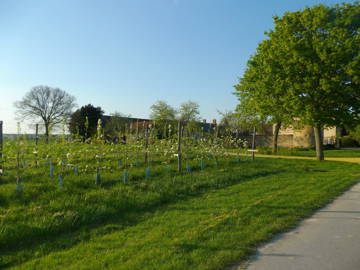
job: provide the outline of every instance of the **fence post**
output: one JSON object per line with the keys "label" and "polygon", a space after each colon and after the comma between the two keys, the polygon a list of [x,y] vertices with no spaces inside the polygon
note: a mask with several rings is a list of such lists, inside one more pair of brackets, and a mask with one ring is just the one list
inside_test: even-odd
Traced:
{"label": "fence post", "polygon": [[145,131],[145,166],[149,165],[148,164],[148,146],[149,142],[148,135],[148,127],[144,125]]}
{"label": "fence post", "polygon": [[3,121],[0,121],[0,176],[3,172],[2,162],[3,150]]}
{"label": "fence post", "polygon": [[139,139],[139,121],[137,118],[136,123],[136,138]]}
{"label": "fence post", "polygon": [[177,148],[178,152],[178,172],[180,173],[182,169],[182,156],[181,149],[182,133],[182,125],[180,120],[178,123],[178,150]]}
{"label": "fence post", "polygon": [[256,146],[255,143],[256,131],[256,127],[254,126],[253,130],[252,145],[252,151],[253,149],[252,154],[252,160],[256,159],[255,158],[255,151],[254,151]]}

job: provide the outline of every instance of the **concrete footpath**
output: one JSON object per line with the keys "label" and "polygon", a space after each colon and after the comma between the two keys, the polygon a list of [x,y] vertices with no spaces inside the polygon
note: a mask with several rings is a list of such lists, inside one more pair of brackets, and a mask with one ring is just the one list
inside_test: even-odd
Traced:
{"label": "concrete footpath", "polygon": [[348,191],[339,197],[332,203],[317,212],[311,217],[302,221],[297,228],[289,232],[279,235],[276,239],[260,248],[257,255],[251,260],[247,266],[234,266],[232,270],[238,269],[257,270],[360,270],[360,184],[357,184]]}

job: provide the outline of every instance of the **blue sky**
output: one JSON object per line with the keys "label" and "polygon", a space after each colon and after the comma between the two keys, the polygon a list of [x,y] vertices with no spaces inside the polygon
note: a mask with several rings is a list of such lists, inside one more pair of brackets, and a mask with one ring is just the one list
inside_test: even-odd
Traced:
{"label": "blue sky", "polygon": [[33,86],[42,84],[60,88],[75,96],[80,107],[89,103],[103,108],[107,114],[117,111],[137,117],[148,117],[151,105],[158,100],[164,100],[176,108],[184,101],[193,100],[200,104],[201,116],[209,121],[214,118],[219,118],[217,111],[233,110],[237,103],[236,97],[232,94],[234,85],[243,72],[249,57],[255,50],[258,43],[265,38],[264,32],[273,27],[272,16],[277,15],[281,16],[285,11],[293,11],[319,3],[331,5],[340,2],[328,0],[171,0],[0,0],[0,119],[5,121],[5,132],[16,132],[13,103],[21,98]]}

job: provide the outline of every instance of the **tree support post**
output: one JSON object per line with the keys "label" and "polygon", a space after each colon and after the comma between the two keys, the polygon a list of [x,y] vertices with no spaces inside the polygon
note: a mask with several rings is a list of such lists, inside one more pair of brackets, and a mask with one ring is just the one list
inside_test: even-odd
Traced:
{"label": "tree support post", "polygon": [[3,174],[2,160],[3,152],[3,121],[0,121],[0,175]]}
{"label": "tree support post", "polygon": [[252,145],[252,151],[253,149],[252,154],[252,159],[254,162],[255,156],[255,151],[254,151],[256,146],[255,143],[256,131],[256,127],[254,126],[253,130]]}
{"label": "tree support post", "polygon": [[178,172],[180,173],[182,170],[182,158],[181,149],[182,133],[182,125],[180,120],[178,123],[178,150],[177,148],[178,156]]}
{"label": "tree support post", "polygon": [[148,163],[148,146],[149,142],[148,133],[148,127],[144,125],[145,131],[144,129],[145,133],[145,165],[149,164]]}
{"label": "tree support post", "polygon": [[136,138],[138,141],[139,137],[139,121],[137,118],[136,123]]}

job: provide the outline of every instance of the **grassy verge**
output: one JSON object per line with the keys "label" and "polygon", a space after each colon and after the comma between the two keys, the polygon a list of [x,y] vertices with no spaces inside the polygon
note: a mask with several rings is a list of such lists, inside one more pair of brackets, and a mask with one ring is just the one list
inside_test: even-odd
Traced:
{"label": "grassy verge", "polygon": [[[324,150],[324,153],[325,157],[360,157],[360,149],[356,150],[344,149],[331,149],[327,150]],[[286,149],[280,148],[277,154],[278,155],[301,156],[308,157],[314,157],[317,155],[316,154],[315,150],[306,148],[304,149]],[[270,152],[268,148],[267,150],[262,150],[259,152],[263,152],[267,154],[271,153],[271,150]]]}
{"label": "grassy verge", "polygon": [[[18,245],[14,245],[4,235],[2,241],[8,241],[8,249],[1,248],[1,268],[28,269],[221,269],[239,260],[245,259],[254,251],[258,244],[269,239],[275,234],[289,228],[331,200],[359,180],[358,165],[335,162],[318,162],[303,160],[276,160],[258,159],[254,162],[244,162],[222,161],[221,167],[214,167],[188,175],[171,178],[160,175],[148,181],[126,186],[118,185],[93,191],[95,195],[82,202],[84,194],[75,200],[75,193],[70,190],[60,192],[58,204],[62,201],[64,215],[50,216],[60,229],[53,234],[46,231],[32,236],[32,243],[25,241]],[[87,209],[95,208],[93,220],[81,218],[87,222],[71,227],[65,227],[71,218],[67,217],[65,210],[75,212],[81,216],[83,206]],[[10,212],[14,212],[12,220],[14,227],[17,219],[24,223],[20,216],[34,207],[20,203],[7,205]],[[128,205],[120,203],[125,194]],[[38,198],[37,204],[45,204],[46,200]],[[36,228],[40,223],[34,223],[31,228]],[[16,212],[17,207],[22,208],[22,212]],[[100,219],[99,213],[103,213],[104,218]]]}
{"label": "grassy verge", "polygon": [[[316,153],[314,149],[310,148],[279,148],[277,153],[276,155],[287,156],[291,156],[312,157],[316,157]],[[358,149],[330,149],[324,150],[324,153],[325,157],[342,157],[347,158],[356,157],[360,157],[360,148]],[[258,147],[257,149],[259,154],[262,154],[273,155],[272,149],[268,147]],[[229,148],[228,152],[239,152],[245,155],[246,151],[247,150],[243,149],[238,150],[230,149]]]}

